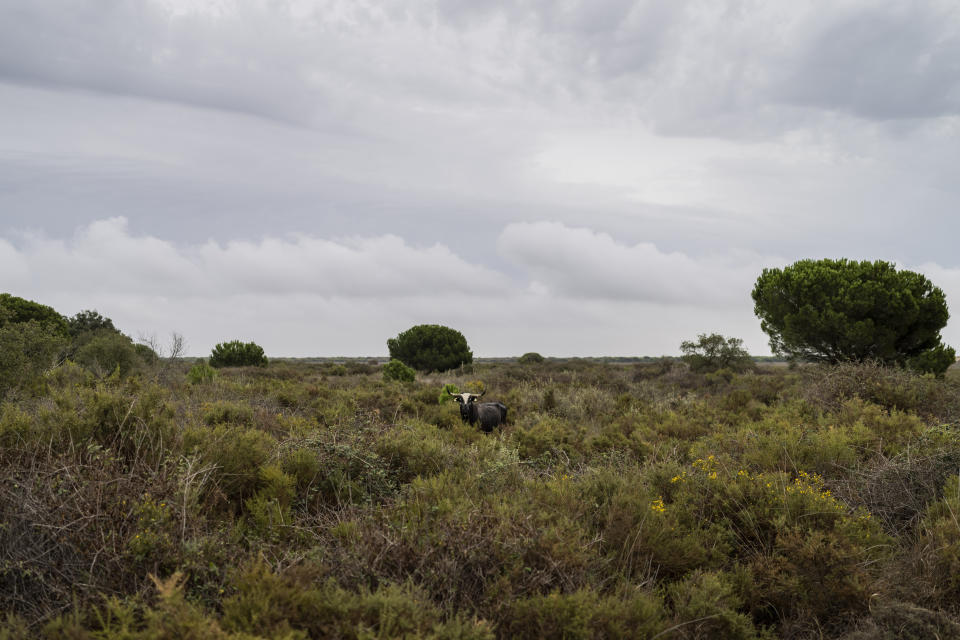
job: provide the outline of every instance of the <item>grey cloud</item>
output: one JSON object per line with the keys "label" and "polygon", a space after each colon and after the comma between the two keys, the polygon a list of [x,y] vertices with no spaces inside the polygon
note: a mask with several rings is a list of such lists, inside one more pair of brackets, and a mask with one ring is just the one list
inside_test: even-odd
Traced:
{"label": "grey cloud", "polygon": [[500,2],[414,1],[381,9],[375,4],[326,2],[304,11],[291,4],[236,3],[223,13],[171,12],[154,2],[107,3],[72,0],[58,5],[0,0],[0,78],[20,82],[133,95],[255,115],[298,125],[370,132],[376,120],[399,112],[440,115],[468,111],[499,114],[531,106],[553,110],[599,109],[642,119],[664,133],[744,137],[809,125],[810,111],[844,111],[875,119],[931,117],[955,113],[960,105],[959,16],[934,2],[865,4],[850,9],[733,1],[709,4],[621,0]]}
{"label": "grey cloud", "polygon": [[28,84],[63,87],[145,97],[243,113],[294,123],[309,122],[323,104],[323,92],[304,81],[302,64],[296,54],[297,33],[278,23],[271,13],[249,10],[231,20],[216,21],[187,17],[173,18],[153,2],[91,2],[72,0],[62,3],[24,3],[11,0],[0,3],[0,78]]}
{"label": "grey cloud", "polygon": [[825,15],[816,31],[785,65],[785,73],[773,92],[787,102],[821,108],[846,110],[865,118],[877,119],[926,118],[960,113],[960,21],[955,6],[939,8],[932,4],[895,3],[888,5],[869,5],[850,11]]}

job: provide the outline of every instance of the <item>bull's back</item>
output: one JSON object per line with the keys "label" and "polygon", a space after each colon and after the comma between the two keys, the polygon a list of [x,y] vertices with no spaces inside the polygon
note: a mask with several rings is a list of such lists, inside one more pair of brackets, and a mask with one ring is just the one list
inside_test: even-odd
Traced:
{"label": "bull's back", "polygon": [[482,403],[477,408],[480,425],[483,430],[488,432],[500,424],[505,423],[506,417],[506,406],[498,402]]}

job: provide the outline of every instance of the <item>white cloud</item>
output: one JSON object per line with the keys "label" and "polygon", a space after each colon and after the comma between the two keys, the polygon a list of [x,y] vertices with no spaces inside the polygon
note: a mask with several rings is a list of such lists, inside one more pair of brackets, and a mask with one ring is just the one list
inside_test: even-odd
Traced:
{"label": "white cloud", "polygon": [[586,228],[572,228],[558,223],[540,222],[509,224],[499,238],[498,245],[502,256],[527,267],[534,281],[556,295],[575,298],[621,300],[701,306],[749,304],[752,285],[763,266],[783,262],[774,259],[728,254],[697,258],[678,252],[663,252],[651,243],[623,244],[609,235]]}
{"label": "white cloud", "polygon": [[91,223],[66,241],[35,234],[24,234],[21,251],[11,251],[9,242],[0,243],[0,256],[10,281],[21,286],[35,285],[52,294],[77,291],[129,295],[154,295],[168,297],[219,297],[244,294],[273,295],[304,294],[322,297],[373,297],[387,299],[398,297],[452,292],[468,287],[474,296],[494,294],[506,285],[505,277],[488,269],[467,263],[441,244],[417,249],[396,236],[328,240],[300,234],[282,238],[265,238],[257,242],[230,242],[222,246],[214,241],[198,246],[179,248],[167,241],[130,232],[126,218],[118,217]]}
{"label": "white cloud", "polygon": [[[26,233],[0,241],[0,270],[3,290],[51,305],[68,315],[94,307],[132,335],[164,335],[173,330],[186,334],[192,353],[201,354],[216,342],[235,338],[255,339],[277,355],[317,355],[382,354],[385,339],[416,323],[443,323],[464,330],[479,355],[508,355],[533,349],[557,355],[636,354],[669,352],[692,332],[708,331],[722,317],[738,329],[750,327],[749,282],[756,272],[750,261],[727,255],[701,261],[679,253],[662,253],[653,244],[624,245],[603,233],[551,223],[515,224],[503,229],[498,246],[503,255],[530,270],[533,279],[514,281],[503,273],[466,261],[442,245],[414,247],[394,235],[327,239],[300,234],[255,241],[178,246],[168,241],[132,232],[126,220],[120,217],[93,222],[66,239]],[[762,351],[762,338],[752,340]],[[714,319],[704,323],[704,311]]]}

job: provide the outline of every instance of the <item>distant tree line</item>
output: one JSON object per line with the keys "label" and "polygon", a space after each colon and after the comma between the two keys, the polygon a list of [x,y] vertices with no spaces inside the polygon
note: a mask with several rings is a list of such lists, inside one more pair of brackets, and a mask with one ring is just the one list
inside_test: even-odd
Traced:
{"label": "distant tree line", "polygon": [[[955,360],[955,349],[943,344],[940,332],[949,318],[945,295],[923,275],[880,261],[823,260],[802,260],[783,268],[764,269],[752,290],[754,309],[776,357],[797,361],[836,363],[871,361],[941,376]],[[97,310],[84,310],[68,318],[51,307],[4,292],[0,296],[0,397],[12,389],[23,387],[57,364],[70,360],[101,376],[113,374],[124,376],[158,361],[156,345],[135,343]],[[416,372],[446,371],[471,365],[474,356],[462,332],[435,323],[412,326],[387,341],[391,361],[382,370],[386,380],[412,380]],[[754,361],[743,347],[742,340],[714,333],[681,343],[682,358],[693,371],[744,371],[754,367]],[[218,367],[265,366],[269,363],[262,347],[253,342],[231,341],[220,343],[213,348],[208,363],[190,373],[191,382],[212,380]],[[529,366],[545,361],[539,353],[527,352],[517,362]],[[182,349],[182,338],[175,351]]]}

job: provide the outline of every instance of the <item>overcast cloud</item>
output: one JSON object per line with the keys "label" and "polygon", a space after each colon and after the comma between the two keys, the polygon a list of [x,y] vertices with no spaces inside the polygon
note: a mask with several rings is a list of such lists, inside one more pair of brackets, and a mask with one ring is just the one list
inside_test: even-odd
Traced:
{"label": "overcast cloud", "polygon": [[[222,339],[254,339],[273,355],[383,355],[387,338],[415,323],[440,322],[462,330],[480,357],[536,351],[551,355],[654,355],[677,352],[680,341],[711,330],[743,338],[756,354],[768,351],[748,294],[760,270],[812,256],[884,259],[924,271],[960,309],[960,266],[957,254],[960,150],[960,14],[954,2],[839,1],[834,3],[584,0],[359,2],[147,0],[136,2],[0,0],[0,289],[53,305],[65,315],[94,307],[133,336],[182,332],[197,356]],[[960,347],[956,320],[944,336]]]}

